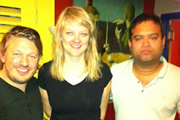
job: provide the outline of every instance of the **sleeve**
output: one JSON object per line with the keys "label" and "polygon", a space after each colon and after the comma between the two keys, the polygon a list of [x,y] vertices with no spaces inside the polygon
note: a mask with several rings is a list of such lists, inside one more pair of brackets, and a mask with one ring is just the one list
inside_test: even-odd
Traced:
{"label": "sleeve", "polygon": [[[180,73],[180,70],[179,67],[175,67],[176,69],[174,69],[174,71],[171,69],[171,72],[174,73],[174,79],[176,79],[177,82],[176,81],[177,89],[179,89],[177,91],[178,94],[177,94],[178,96],[177,96],[177,111],[179,114],[180,115],[180,87],[179,86],[180,85],[179,73]],[[179,116],[180,119],[180,116]],[[169,71],[170,72],[170,71]],[[169,74],[170,74],[170,73]]]}
{"label": "sleeve", "polygon": [[[178,93],[179,96],[177,102],[177,110],[180,115],[180,87],[178,90],[179,95]],[[178,83],[178,85],[179,85],[179,84]]]}
{"label": "sleeve", "polygon": [[106,87],[109,82],[112,78],[112,74],[109,67],[108,68],[107,64],[103,63],[102,71],[102,75],[104,82],[104,87]]}
{"label": "sleeve", "polygon": [[180,115],[180,100],[179,98],[177,105],[177,110]]}
{"label": "sleeve", "polygon": [[110,69],[111,72],[114,76],[115,72],[116,70],[117,72],[116,68],[117,64],[115,63],[114,62]]}
{"label": "sleeve", "polygon": [[47,86],[47,80],[49,73],[49,64],[46,63],[44,64],[43,65],[39,70],[38,75],[38,85],[42,88],[46,90],[47,89],[46,84]]}

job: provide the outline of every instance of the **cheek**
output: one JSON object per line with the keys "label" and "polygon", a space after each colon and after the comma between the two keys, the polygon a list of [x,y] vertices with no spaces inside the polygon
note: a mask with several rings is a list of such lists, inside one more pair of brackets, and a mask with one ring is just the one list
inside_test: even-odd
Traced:
{"label": "cheek", "polygon": [[86,50],[88,48],[88,44],[85,44],[84,47]]}
{"label": "cheek", "polygon": [[89,41],[86,41],[83,43],[85,48],[87,49],[88,45],[89,45]]}
{"label": "cheek", "polygon": [[11,62],[15,63],[19,63],[20,59],[18,58],[16,58],[11,60],[13,61]]}
{"label": "cheek", "polygon": [[89,42],[87,41],[83,44],[87,46],[88,46]]}
{"label": "cheek", "polygon": [[154,48],[155,49],[159,49],[159,51],[162,47],[163,49],[163,43],[161,42],[154,42],[156,43],[152,43],[152,45]]}
{"label": "cheek", "polygon": [[68,43],[73,40],[73,39],[72,35],[70,38],[70,36],[62,35],[61,40],[61,42]]}
{"label": "cheek", "polygon": [[[6,56],[5,61],[7,64],[16,64],[19,63],[20,59],[19,58],[7,57]],[[7,63],[7,62],[8,62],[9,63]]]}
{"label": "cheek", "polygon": [[63,41],[62,40],[61,44],[63,48],[63,49],[68,47],[68,43],[67,43]]}
{"label": "cheek", "polygon": [[73,40],[69,38],[64,38],[64,36],[61,40],[61,44],[64,45],[68,44]]}
{"label": "cheek", "polygon": [[31,60],[31,62],[29,62],[29,66],[35,69],[37,68],[38,64],[38,60]]}
{"label": "cheek", "polygon": [[137,46],[131,46],[131,50],[132,52],[137,50]]}
{"label": "cheek", "polygon": [[87,38],[83,40],[83,44],[86,45],[90,44],[89,43],[89,37],[87,37]]}

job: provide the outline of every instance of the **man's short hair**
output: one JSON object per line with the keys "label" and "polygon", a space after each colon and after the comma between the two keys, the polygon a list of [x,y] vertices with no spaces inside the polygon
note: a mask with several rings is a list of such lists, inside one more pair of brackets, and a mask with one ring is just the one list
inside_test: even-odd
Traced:
{"label": "man's short hair", "polygon": [[143,13],[141,14],[134,19],[133,20],[131,23],[129,31],[129,38],[131,41],[132,35],[132,31],[137,25],[138,24],[139,24],[146,21],[153,21],[154,23],[159,25],[160,27],[160,29],[162,37],[163,38],[165,34],[165,28],[163,23],[159,16],[158,16],[154,14],[147,13]]}
{"label": "man's short hair", "polygon": [[[39,55],[39,59],[42,55],[42,45],[39,33],[35,30],[31,28],[22,26],[16,26],[14,27],[8,32],[4,35],[1,42],[0,43],[0,49],[1,55],[5,53],[7,48],[6,45],[6,44],[11,38],[16,37],[25,38],[33,42],[38,50]],[[3,65],[2,61],[0,59],[0,69],[2,69]]]}

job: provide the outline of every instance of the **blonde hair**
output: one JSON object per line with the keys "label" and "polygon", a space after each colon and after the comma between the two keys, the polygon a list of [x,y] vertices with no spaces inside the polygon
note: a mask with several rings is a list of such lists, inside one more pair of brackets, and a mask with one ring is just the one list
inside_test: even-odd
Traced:
{"label": "blonde hair", "polygon": [[89,28],[90,34],[90,36],[88,46],[85,52],[85,56],[84,57],[88,73],[87,80],[91,81],[98,80],[101,76],[101,64],[100,59],[98,55],[97,49],[96,32],[95,26],[94,26],[92,21],[88,14],[83,8],[76,6],[70,6],[72,7],[68,7],[61,13],[57,22],[54,34],[54,37],[52,45],[53,58],[50,72],[53,78],[57,79],[61,81],[64,81],[64,76],[62,75],[63,71],[63,66],[65,61],[65,57],[64,52],[61,41],[61,31],[64,26],[66,21],[77,24],[82,25],[85,27]]}

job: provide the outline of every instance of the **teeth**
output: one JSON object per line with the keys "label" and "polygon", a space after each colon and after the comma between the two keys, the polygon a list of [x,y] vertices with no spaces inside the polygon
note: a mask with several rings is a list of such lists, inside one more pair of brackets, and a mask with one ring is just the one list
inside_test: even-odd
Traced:
{"label": "teeth", "polygon": [[27,72],[28,70],[29,69],[24,70],[17,68],[20,72]]}
{"label": "teeth", "polygon": [[81,46],[79,45],[72,45],[72,47],[73,47],[77,48]]}

